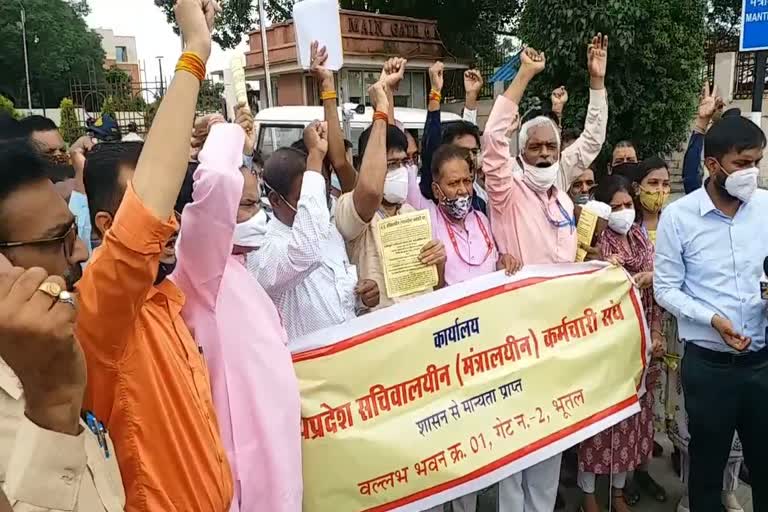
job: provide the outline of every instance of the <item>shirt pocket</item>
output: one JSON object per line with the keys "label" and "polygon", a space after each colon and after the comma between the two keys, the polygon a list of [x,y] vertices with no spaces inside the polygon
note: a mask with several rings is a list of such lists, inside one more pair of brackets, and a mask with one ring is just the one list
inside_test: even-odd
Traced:
{"label": "shirt pocket", "polygon": [[108,435],[106,437],[109,449],[109,455],[107,459],[105,451],[99,444],[96,436],[89,431],[85,443],[86,447],[87,465],[90,476],[104,508],[108,512],[123,512],[126,501],[123,484],[113,445]]}

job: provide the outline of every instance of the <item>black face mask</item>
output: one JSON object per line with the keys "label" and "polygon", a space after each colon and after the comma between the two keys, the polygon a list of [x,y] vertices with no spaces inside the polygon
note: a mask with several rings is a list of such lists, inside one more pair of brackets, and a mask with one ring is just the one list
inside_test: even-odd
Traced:
{"label": "black face mask", "polygon": [[158,273],[154,285],[157,286],[171,274],[172,274],[176,266],[176,262],[172,263],[167,263],[159,262]]}

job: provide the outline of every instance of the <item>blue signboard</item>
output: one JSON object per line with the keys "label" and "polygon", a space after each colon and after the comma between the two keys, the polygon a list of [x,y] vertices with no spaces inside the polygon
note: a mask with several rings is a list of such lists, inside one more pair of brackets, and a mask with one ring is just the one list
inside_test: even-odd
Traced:
{"label": "blue signboard", "polygon": [[743,0],[740,48],[741,51],[749,51],[764,50],[768,49],[768,0]]}

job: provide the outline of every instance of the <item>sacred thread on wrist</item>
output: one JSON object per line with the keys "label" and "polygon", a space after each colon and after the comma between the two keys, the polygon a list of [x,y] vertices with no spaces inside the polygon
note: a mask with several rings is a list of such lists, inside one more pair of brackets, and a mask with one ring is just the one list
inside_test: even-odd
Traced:
{"label": "sacred thread on wrist", "polygon": [[324,91],[320,93],[320,97],[322,101],[329,100],[335,100],[337,99],[337,95],[336,91]]}
{"label": "sacred thread on wrist", "polygon": [[378,120],[384,120],[388,125],[389,121],[389,117],[387,113],[378,110],[374,112],[373,119],[374,122]]}

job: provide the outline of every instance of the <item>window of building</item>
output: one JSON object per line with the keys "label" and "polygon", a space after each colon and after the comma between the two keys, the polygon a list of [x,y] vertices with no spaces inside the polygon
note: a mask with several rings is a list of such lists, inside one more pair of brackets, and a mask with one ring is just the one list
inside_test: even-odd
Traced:
{"label": "window of building", "polygon": [[128,56],[127,47],[123,46],[117,46],[115,49],[116,57],[116,61],[119,62],[128,62]]}

